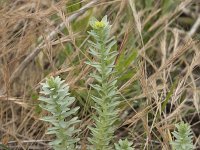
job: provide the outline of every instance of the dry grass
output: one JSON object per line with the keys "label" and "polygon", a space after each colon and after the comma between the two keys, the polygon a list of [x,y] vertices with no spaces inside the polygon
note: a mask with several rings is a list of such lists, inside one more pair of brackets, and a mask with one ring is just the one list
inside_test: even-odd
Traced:
{"label": "dry grass", "polygon": [[[86,127],[91,123],[92,110],[90,109],[93,104],[89,99],[89,95],[93,92],[87,85],[94,81],[88,76],[92,69],[84,64],[85,60],[90,59],[87,42],[88,19],[92,16],[99,18],[107,14],[109,19],[113,24],[112,33],[117,37],[119,55],[116,61],[117,69],[116,73],[119,77],[118,83],[122,101],[121,110],[122,123],[116,133],[116,140],[122,137],[128,136],[130,140],[134,141],[135,149],[146,149],[153,150],[157,149],[170,150],[169,142],[172,138],[170,133],[174,128],[174,123],[184,120],[192,126],[195,146],[200,150],[200,117],[199,113],[200,109],[200,46],[198,41],[200,36],[199,2],[190,0],[177,0],[174,2],[162,3],[163,1],[143,0],[139,1],[129,0],[109,0],[111,1],[86,0],[76,3],[72,0],[29,0],[0,0],[0,103],[0,134],[1,144],[7,145],[12,149],[16,150],[21,149],[26,150],[47,149],[47,142],[53,138],[44,134],[47,127],[43,122],[39,120],[40,116],[45,113],[40,110],[38,106],[38,99],[39,83],[43,81],[46,76],[51,75],[60,75],[70,85],[72,93],[77,99],[77,104],[82,108],[79,115],[83,122],[80,127],[83,131],[80,133],[82,149],[87,145],[87,137],[89,133]],[[128,57],[133,55],[136,53],[137,57]]]}

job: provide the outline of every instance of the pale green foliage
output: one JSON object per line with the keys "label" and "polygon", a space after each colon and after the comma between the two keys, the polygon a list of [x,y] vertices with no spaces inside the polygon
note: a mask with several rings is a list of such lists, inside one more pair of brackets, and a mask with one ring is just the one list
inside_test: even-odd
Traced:
{"label": "pale green foliage", "polygon": [[117,82],[116,78],[112,78],[111,75],[113,74],[114,62],[117,54],[116,50],[110,50],[116,42],[113,37],[110,40],[110,30],[111,26],[109,24],[107,20],[107,15],[100,21],[94,18],[89,22],[93,29],[89,33],[93,37],[95,42],[89,41],[90,49],[89,53],[94,57],[94,61],[86,63],[96,68],[97,72],[90,75],[96,80],[97,84],[93,84],[91,85],[95,90],[97,94],[90,97],[94,100],[95,104],[94,110],[95,108],[98,116],[94,116],[95,123],[94,127],[89,127],[92,133],[92,137],[88,139],[93,145],[93,149],[98,150],[107,150],[111,149],[110,142],[113,138],[113,135],[116,128],[115,123],[118,118],[118,114],[117,107],[119,103],[117,99],[117,89],[116,82]]}
{"label": "pale green foliage", "polygon": [[120,139],[117,145],[115,142],[115,150],[134,150],[133,146],[132,148],[133,142],[129,142],[127,139],[123,140]]}
{"label": "pale green foliage", "polygon": [[43,117],[41,120],[51,123],[52,127],[49,127],[47,133],[45,134],[52,134],[56,136],[55,140],[49,143],[55,150],[73,150],[74,148],[74,143],[75,143],[80,139],[71,137],[76,133],[79,131],[75,128],[75,123],[76,125],[79,121],[77,117],[72,118],[72,115],[76,113],[79,108],[77,107],[70,109],[71,104],[76,100],[74,98],[69,96],[69,86],[65,84],[63,79],[62,81],[60,77],[53,78],[55,77],[51,77],[47,79],[46,83],[42,83],[42,89],[40,93],[44,96],[39,96],[39,100],[43,102],[40,106],[42,108],[47,111],[51,113],[51,115],[49,116]]}
{"label": "pale green foliage", "polygon": [[177,124],[175,125],[178,130],[179,131],[176,131],[172,132],[172,133],[176,139],[175,141],[171,142],[172,148],[175,150],[193,150],[194,148],[192,141],[192,132],[190,127],[189,124],[182,122],[179,124]]}

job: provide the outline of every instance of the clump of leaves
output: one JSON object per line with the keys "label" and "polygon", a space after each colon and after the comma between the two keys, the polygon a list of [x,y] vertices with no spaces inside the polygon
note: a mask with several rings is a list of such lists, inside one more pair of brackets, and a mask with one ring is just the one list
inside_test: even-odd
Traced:
{"label": "clump of leaves", "polygon": [[64,80],[61,80],[61,78],[57,76],[56,78],[52,77],[48,78],[45,83],[42,83],[42,89],[40,93],[44,96],[39,96],[39,100],[43,103],[39,106],[43,109],[49,112],[52,115],[43,117],[41,120],[48,122],[53,126],[49,127],[46,134],[52,134],[56,136],[55,140],[49,143],[55,150],[66,150],[70,149],[71,150],[75,149],[75,143],[80,140],[77,138],[73,138],[73,135],[79,131],[79,130],[75,129],[75,125],[79,122],[78,117],[72,117],[77,111],[80,108],[76,107],[71,109],[70,107],[73,102],[75,101],[75,97],[70,97],[69,89],[68,85],[64,83]]}
{"label": "clump of leaves", "polygon": [[173,149],[176,150],[193,150],[194,148],[194,146],[192,142],[192,132],[190,127],[189,124],[182,122],[179,124],[177,124],[175,125],[178,130],[179,131],[176,131],[172,132],[172,133],[176,139],[174,140],[176,141],[172,141],[171,144]]}
{"label": "clump of leaves", "polygon": [[129,142],[127,139],[123,140],[120,139],[117,145],[115,142],[115,150],[134,150],[133,146],[132,148],[133,142]]}
{"label": "clump of leaves", "polygon": [[108,150],[113,148],[110,146],[110,142],[113,138],[116,127],[115,123],[119,117],[118,116],[118,110],[117,108],[119,103],[117,95],[117,88],[116,84],[117,80],[116,77],[113,77],[113,70],[115,66],[114,64],[117,53],[116,50],[112,50],[112,48],[116,42],[114,38],[110,38],[110,32],[111,26],[107,20],[107,15],[100,21],[96,20],[98,19],[93,18],[90,22],[92,29],[89,33],[93,38],[95,42],[89,41],[90,47],[89,53],[94,57],[94,61],[86,62],[90,65],[96,69],[96,72],[90,75],[96,80],[97,84],[91,84],[91,85],[97,94],[90,97],[96,102],[94,108],[98,114],[94,118],[95,124],[93,127],[89,127],[92,133],[92,137],[88,139],[93,144],[93,149],[98,150]]}

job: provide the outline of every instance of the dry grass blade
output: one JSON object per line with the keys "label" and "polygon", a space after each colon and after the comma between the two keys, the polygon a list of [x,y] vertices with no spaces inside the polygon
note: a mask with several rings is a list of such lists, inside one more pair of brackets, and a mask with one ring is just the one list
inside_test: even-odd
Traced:
{"label": "dry grass blade", "polygon": [[[12,84],[15,80],[22,72],[31,61],[38,55],[41,50],[41,48],[45,46],[45,44],[43,40],[36,48],[32,50],[32,51],[15,70],[12,74],[9,80],[9,84]],[[84,6],[77,12],[67,18],[68,22],[71,22],[72,21],[82,14],[88,9],[95,5],[98,1],[99,0],[92,0],[92,1]],[[47,36],[46,40],[50,40],[50,41],[54,39],[61,29],[62,31],[65,26],[65,22],[62,22],[58,27]],[[3,87],[0,91],[1,91],[1,95],[2,94],[6,91],[3,91]]]}

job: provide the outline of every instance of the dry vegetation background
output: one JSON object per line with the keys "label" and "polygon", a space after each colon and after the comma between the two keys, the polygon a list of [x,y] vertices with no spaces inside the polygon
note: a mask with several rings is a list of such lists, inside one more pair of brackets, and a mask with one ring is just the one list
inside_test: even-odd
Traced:
{"label": "dry vegetation background", "polygon": [[87,126],[92,124],[91,117],[94,112],[91,108],[93,103],[88,96],[94,91],[89,87],[89,83],[94,82],[89,76],[92,69],[83,62],[91,57],[88,53],[87,32],[90,28],[87,23],[90,17],[94,16],[100,19],[106,14],[112,24],[112,34],[115,35],[118,42],[116,47],[119,52],[116,62],[116,75],[120,77],[118,83],[122,101],[120,115],[122,120],[119,128],[116,132],[116,142],[119,138],[126,137],[132,141],[138,150],[145,149],[153,150],[157,149],[170,150],[169,141],[173,138],[169,133],[175,129],[174,124],[182,120],[189,123],[192,128],[194,137],[193,141],[198,150],[200,147],[200,65],[200,47],[199,43],[200,33],[200,0],[194,0],[81,0],[0,0],[0,146],[5,145],[11,149],[16,150],[37,150],[48,149],[47,143],[53,138],[44,134],[48,126],[38,119],[46,113],[39,108],[37,99],[40,88],[39,83],[44,81],[45,77],[51,75],[60,75],[70,86],[72,94],[77,100],[76,105],[80,105],[79,118],[82,119],[80,137],[81,137],[80,146],[84,150],[87,144],[87,137],[89,134]]}

